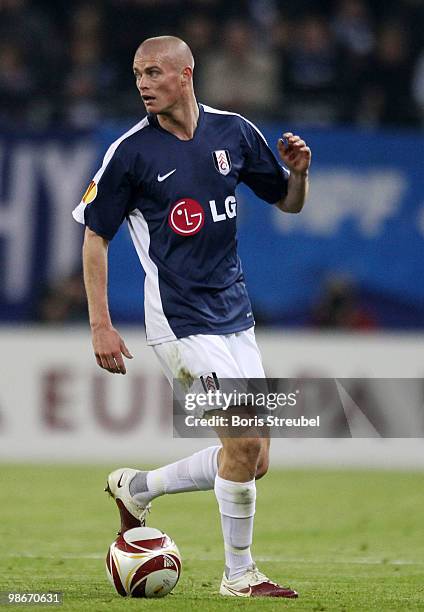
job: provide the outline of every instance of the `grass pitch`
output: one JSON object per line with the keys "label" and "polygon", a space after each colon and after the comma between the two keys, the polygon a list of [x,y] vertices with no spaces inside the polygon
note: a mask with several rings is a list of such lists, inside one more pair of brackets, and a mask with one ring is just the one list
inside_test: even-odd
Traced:
{"label": "grass pitch", "polygon": [[183,561],[182,577],[173,594],[161,600],[124,600],[114,593],[106,578],[104,560],[108,546],[115,536],[118,520],[114,502],[102,492],[107,472],[115,467],[10,466],[2,465],[0,540],[0,591],[64,591],[64,603],[60,610],[103,611],[158,610],[162,611],[280,610],[396,611],[424,610],[424,474],[365,471],[273,471],[259,483],[254,551],[258,566],[273,579],[296,588],[300,594],[299,600],[244,600],[220,597],[217,592],[223,567],[223,553],[216,502],[212,492],[165,496],[155,501],[149,523],[169,533],[179,546]]}

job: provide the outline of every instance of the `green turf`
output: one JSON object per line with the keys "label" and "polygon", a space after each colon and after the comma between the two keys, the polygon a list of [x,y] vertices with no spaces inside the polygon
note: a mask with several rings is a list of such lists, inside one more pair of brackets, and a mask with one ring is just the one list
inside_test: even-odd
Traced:
{"label": "green turf", "polygon": [[127,600],[115,595],[106,578],[103,558],[117,528],[117,519],[114,502],[102,492],[106,473],[116,466],[96,467],[20,466],[2,465],[1,469],[0,590],[46,591],[57,590],[65,592],[62,610],[103,611],[152,609],[156,610],[201,611],[229,610],[235,607],[251,610],[360,610],[384,612],[391,610],[424,610],[424,475],[420,473],[401,473],[368,471],[273,471],[259,483],[254,553],[260,569],[283,584],[289,584],[301,593],[298,601],[225,599],[217,595],[222,567],[222,546],[215,498],[212,492],[167,496],[155,501],[149,523],[166,531],[176,540],[183,558],[183,573],[174,593],[161,600]]}

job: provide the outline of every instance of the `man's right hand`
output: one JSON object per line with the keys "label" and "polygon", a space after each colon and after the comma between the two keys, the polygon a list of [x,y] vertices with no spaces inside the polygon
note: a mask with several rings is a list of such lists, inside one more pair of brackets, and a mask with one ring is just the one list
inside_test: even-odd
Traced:
{"label": "man's right hand", "polygon": [[122,355],[131,360],[133,357],[126,346],[124,341],[113,327],[103,327],[101,328],[92,329],[92,342],[97,363],[100,367],[112,373],[117,373],[126,374],[126,369]]}

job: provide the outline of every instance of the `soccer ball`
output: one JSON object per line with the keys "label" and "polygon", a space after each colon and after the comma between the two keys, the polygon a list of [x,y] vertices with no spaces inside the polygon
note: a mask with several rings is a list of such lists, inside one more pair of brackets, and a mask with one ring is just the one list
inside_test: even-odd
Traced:
{"label": "soccer ball", "polygon": [[171,538],[160,530],[149,527],[138,527],[129,530],[118,536],[109,548],[106,559],[106,569],[109,580],[119,595],[124,596],[150,598],[163,597],[171,592],[179,580],[181,569],[181,558],[178,548]]}

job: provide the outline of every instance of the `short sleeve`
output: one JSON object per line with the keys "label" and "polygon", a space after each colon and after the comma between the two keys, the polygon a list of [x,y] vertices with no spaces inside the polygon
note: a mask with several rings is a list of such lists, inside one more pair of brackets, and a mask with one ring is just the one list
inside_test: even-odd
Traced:
{"label": "short sleeve", "polygon": [[280,164],[269,147],[264,137],[258,129],[246,119],[242,118],[241,128],[245,162],[240,175],[240,181],[246,184],[260,198],[269,203],[274,204],[287,195],[289,171]]}
{"label": "short sleeve", "polygon": [[105,156],[102,166],[91,181],[78,206],[74,209],[73,214],[74,219],[90,228],[97,234],[109,240],[113,238],[129,211],[132,197],[132,184],[130,170],[119,148],[112,151],[109,149]]}

